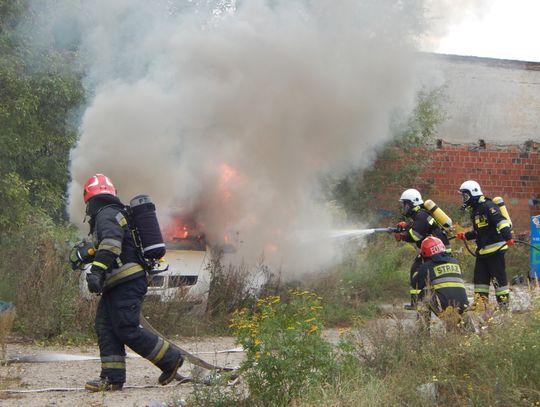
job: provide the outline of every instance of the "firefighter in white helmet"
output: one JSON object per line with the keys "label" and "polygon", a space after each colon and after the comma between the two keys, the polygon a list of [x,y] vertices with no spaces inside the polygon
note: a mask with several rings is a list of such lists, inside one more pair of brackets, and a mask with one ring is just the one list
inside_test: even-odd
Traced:
{"label": "firefighter in white helmet", "polygon": [[504,217],[499,207],[490,199],[484,196],[479,183],[473,180],[467,180],[460,185],[459,192],[462,196],[463,207],[471,211],[470,215],[473,226],[473,230],[456,234],[456,239],[467,240],[475,240],[477,245],[474,275],[474,289],[476,299],[488,300],[490,285],[493,280],[497,302],[503,306],[507,307],[510,293],[505,266],[505,253],[509,246],[513,245],[510,221]]}
{"label": "firefighter in white helmet", "polygon": [[[424,202],[419,191],[415,189],[406,189],[400,197],[401,211],[402,216],[411,220],[410,222],[402,221],[397,224],[398,233],[395,233],[395,240],[413,243],[420,249],[422,242],[427,236],[431,235],[440,239],[447,248],[450,254],[450,247],[448,238],[445,232],[427,210],[423,206]],[[420,292],[416,287],[412,285],[412,277],[421,265],[423,263],[423,259],[421,255],[417,255],[410,269],[410,278],[411,282],[410,289],[411,304],[407,308],[415,308],[418,300],[418,296]]]}

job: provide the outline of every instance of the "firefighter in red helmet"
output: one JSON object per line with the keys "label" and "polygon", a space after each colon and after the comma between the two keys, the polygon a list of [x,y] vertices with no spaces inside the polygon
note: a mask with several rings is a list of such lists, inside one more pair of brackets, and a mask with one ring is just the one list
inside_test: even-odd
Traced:
{"label": "firefighter in red helmet", "polygon": [[423,264],[419,268],[412,277],[412,283],[420,292],[420,297],[428,306],[429,310],[438,315],[444,311],[447,307],[451,306],[456,309],[461,313],[469,305],[466,293],[463,276],[458,261],[447,253],[446,247],[442,241],[436,237],[432,236],[428,236],[422,241],[421,248],[421,255],[424,260]]}
{"label": "firefighter in red helmet", "polygon": [[116,189],[110,179],[102,174],[95,174],[85,183],[83,195],[90,226],[90,233],[96,250],[87,279],[89,291],[101,295],[96,314],[95,325],[100,352],[101,364],[100,378],[86,383],[85,388],[90,391],[121,390],[126,379],[125,345],[154,364],[163,371],[158,379],[159,384],[166,385],[175,379],[177,371],[184,361],[182,355],[165,340],[140,326],[139,321],[142,303],[148,287],[145,265],[141,260],[124,211],[124,206],[116,195]]}
{"label": "firefighter in red helmet", "polygon": [[[415,244],[419,249],[424,239],[429,235],[433,235],[441,239],[448,248],[449,253],[449,241],[443,229],[424,207],[424,202],[419,191],[415,189],[406,189],[400,197],[401,213],[404,218],[410,218],[411,222],[402,221],[397,224],[397,229],[400,231],[394,235],[397,241],[403,241]],[[412,277],[424,261],[421,255],[417,255],[410,269],[410,292],[411,304],[405,308],[416,308],[416,305],[420,291],[412,285]]]}
{"label": "firefighter in red helmet", "polygon": [[462,196],[463,207],[470,210],[470,216],[473,226],[473,230],[456,234],[456,238],[462,240],[475,240],[477,245],[474,273],[474,288],[476,299],[488,300],[490,285],[492,281],[495,287],[496,300],[502,308],[508,308],[510,291],[505,266],[505,251],[513,244],[511,223],[501,212],[500,207],[490,199],[484,196],[479,183],[473,180],[467,180],[460,185],[459,192]]}

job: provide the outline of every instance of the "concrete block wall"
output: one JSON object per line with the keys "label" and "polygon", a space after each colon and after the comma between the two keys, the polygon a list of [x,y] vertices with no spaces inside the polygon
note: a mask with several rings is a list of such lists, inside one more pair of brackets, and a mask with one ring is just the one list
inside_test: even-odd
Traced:
{"label": "concrete block wall", "polygon": [[489,197],[502,196],[507,206],[514,224],[515,233],[527,233],[530,225],[530,216],[540,214],[540,142],[531,142],[521,145],[490,145],[481,141],[476,144],[450,144],[438,140],[436,149],[426,151],[430,156],[431,162],[419,175],[417,182],[419,190],[429,187],[430,197],[443,206],[444,202],[456,204],[459,199],[456,192],[463,181],[473,179],[479,182],[485,195]]}

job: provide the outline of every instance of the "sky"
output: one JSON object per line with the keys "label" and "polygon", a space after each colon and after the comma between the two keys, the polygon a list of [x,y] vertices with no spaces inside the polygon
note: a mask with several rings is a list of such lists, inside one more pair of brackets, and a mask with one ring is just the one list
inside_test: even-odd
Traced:
{"label": "sky", "polygon": [[491,0],[480,10],[470,9],[461,21],[450,26],[447,34],[433,51],[447,54],[470,55],[477,56],[540,62],[540,26],[539,22],[540,10],[540,0]]}

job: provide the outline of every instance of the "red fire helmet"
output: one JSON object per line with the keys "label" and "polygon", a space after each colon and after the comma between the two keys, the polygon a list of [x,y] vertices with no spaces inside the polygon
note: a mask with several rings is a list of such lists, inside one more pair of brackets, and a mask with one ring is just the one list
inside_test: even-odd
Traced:
{"label": "red fire helmet", "polygon": [[443,253],[447,250],[444,244],[439,238],[432,236],[428,236],[422,241],[421,246],[421,250],[422,256],[427,258],[437,254]]}
{"label": "red fire helmet", "polygon": [[116,196],[116,189],[113,184],[111,180],[106,176],[102,174],[96,174],[88,179],[84,186],[84,190],[83,195],[85,203],[94,196],[102,194],[108,194]]}

